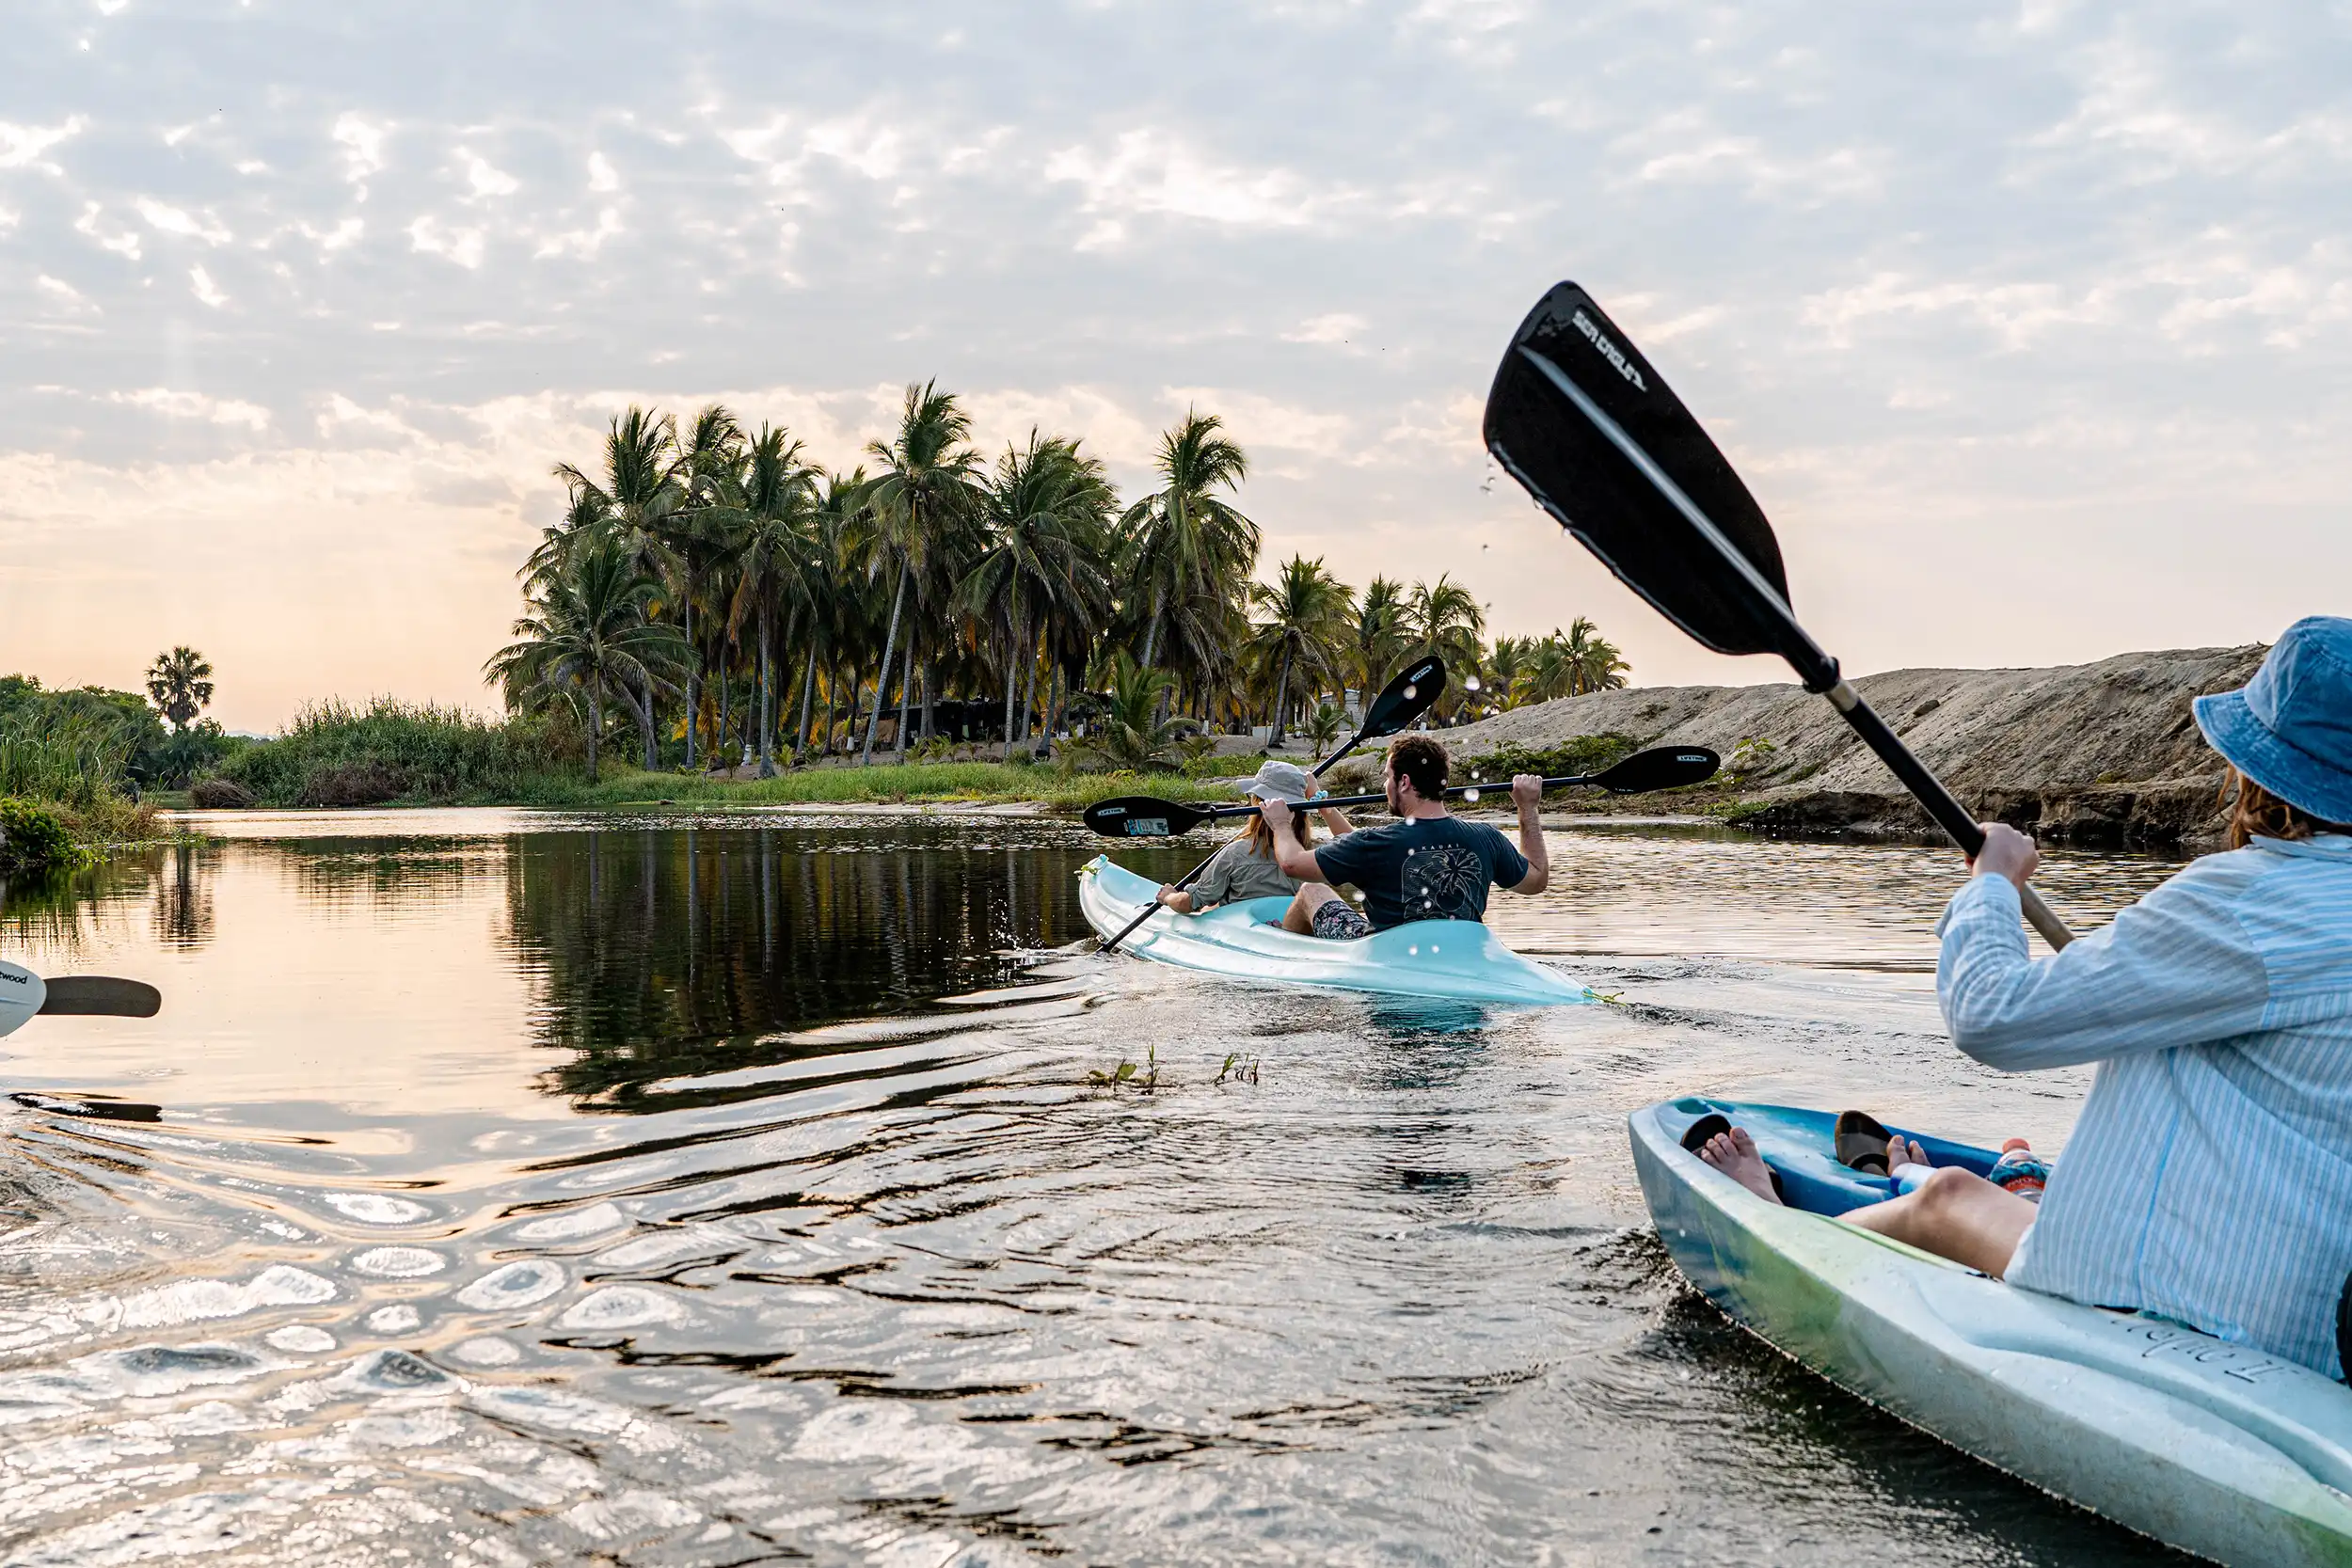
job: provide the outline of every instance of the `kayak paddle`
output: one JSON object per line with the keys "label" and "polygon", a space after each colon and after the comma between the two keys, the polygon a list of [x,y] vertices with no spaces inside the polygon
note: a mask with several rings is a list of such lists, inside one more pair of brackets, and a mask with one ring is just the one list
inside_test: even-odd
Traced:
{"label": "kayak paddle", "polygon": [[106,976],[62,976],[46,980],[21,966],[0,960],[0,1036],[6,1036],[37,1014],[95,1016],[153,1017],[161,1006],[160,991],[146,983]]}
{"label": "kayak paddle", "polygon": [[[1318,778],[1363,741],[1380,738],[1401,730],[1434,705],[1444,689],[1447,677],[1442,660],[1433,654],[1416,661],[1391,680],[1369,707],[1357,734],[1311,769],[1311,776]],[[1144,797],[1125,797],[1095,803],[1082,815],[1089,828],[1100,834],[1123,837],[1170,836],[1168,811],[1184,815],[1200,809]],[[1110,952],[1145,922],[1158,906],[1155,901],[1097,950]],[[1213,854],[1171,885],[1179,892],[1195,881],[1215,859]],[[1173,832],[1181,833],[1209,818],[1201,817]]]}
{"label": "kayak paddle", "polygon": [[[1637,752],[1598,774],[1543,778],[1544,789],[1590,785],[1622,795],[1703,784],[1719,770],[1720,759],[1712,750],[1697,747],[1662,747]],[[1129,797],[1104,804],[1118,806],[1118,812],[1098,820],[1091,810],[1085,815],[1088,827],[1106,837],[1178,836],[1211,821],[1258,815],[1259,804],[1191,805],[1146,797]],[[1343,797],[1316,798],[1303,804],[1316,810],[1384,801],[1384,791]],[[1448,786],[1442,793],[1449,797],[1507,792],[1508,781]]]}
{"label": "kayak paddle", "polygon": [[[1837,662],[1816,644],[1792,615],[1778,545],[1759,507],[1714,444],[1640,352],[1580,286],[1565,281],[1552,289],[1523,320],[1496,374],[1485,412],[1484,434],[1489,451],[1549,514],[1629,587],[1701,644],[1727,655],[1777,654],[1792,666],[1807,692],[1823,695],[1971,859],[1983,847],[1983,831],[1947,790],[1842,677]],[[2029,885],[2023,890],[2024,913],[2055,949],[2073,936]]]}

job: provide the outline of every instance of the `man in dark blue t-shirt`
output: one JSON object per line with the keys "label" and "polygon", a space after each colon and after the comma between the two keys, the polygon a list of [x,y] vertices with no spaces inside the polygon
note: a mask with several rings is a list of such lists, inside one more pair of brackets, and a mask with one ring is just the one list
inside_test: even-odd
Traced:
{"label": "man in dark blue t-shirt", "polygon": [[[1263,807],[1282,872],[1303,880],[1283,923],[1291,931],[1335,939],[1356,938],[1412,921],[1433,919],[1483,921],[1490,884],[1522,895],[1541,894],[1549,884],[1548,852],[1538,816],[1542,781],[1535,775],[1516,776],[1510,787],[1519,815],[1519,847],[1492,827],[1455,820],[1443,803],[1449,760],[1442,744],[1425,734],[1407,734],[1391,742],[1383,774],[1388,804],[1401,820],[1376,828],[1358,829],[1310,849],[1285,830],[1292,813],[1287,803],[1268,800]],[[1363,896],[1360,913],[1332,890],[1334,883],[1352,883]]]}

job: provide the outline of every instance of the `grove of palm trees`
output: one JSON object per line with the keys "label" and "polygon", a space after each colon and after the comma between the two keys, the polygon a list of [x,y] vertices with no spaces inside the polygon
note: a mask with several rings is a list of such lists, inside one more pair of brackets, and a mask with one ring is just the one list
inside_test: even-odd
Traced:
{"label": "grove of palm trees", "polygon": [[485,669],[513,711],[578,732],[590,778],[616,745],[643,768],[753,766],[761,778],[797,763],[1036,753],[1052,735],[1079,736],[1073,754],[1106,767],[1173,767],[1190,736],[1270,727],[1269,745],[1303,732],[1327,747],[1343,728],[1343,693],[1377,689],[1403,662],[1434,649],[1457,674],[1437,722],[1626,683],[1627,664],[1586,619],[1547,637],[1486,640],[1486,615],[1470,591],[1448,577],[1409,585],[1376,577],[1359,592],[1315,561],[1295,556],[1258,581],[1261,531],[1240,507],[1249,460],[1214,415],[1191,412],[1163,436],[1151,493],[1124,499],[1079,439],[1036,433],[991,457],[972,444],[970,420],[953,393],[910,385],[897,429],[847,472],[829,470],[784,428],[748,425],[715,404],[686,423],[634,405],[613,420],[597,464],[557,467],[570,503],[521,568],[526,611]]}

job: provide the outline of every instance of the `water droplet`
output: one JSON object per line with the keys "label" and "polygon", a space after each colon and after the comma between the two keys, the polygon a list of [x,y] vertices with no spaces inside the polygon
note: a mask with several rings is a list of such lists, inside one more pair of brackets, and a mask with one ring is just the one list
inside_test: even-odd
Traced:
{"label": "water droplet", "polygon": [[1474,803],[1480,799],[1481,791],[1473,785],[1466,790],[1464,796],[1466,803]]}
{"label": "water droplet", "polygon": [[1465,682],[1465,689],[1470,691],[1477,691],[1482,689],[1482,681],[1477,675],[1470,675]]}
{"label": "water droplet", "polygon": [[1414,699],[1417,695],[1417,686],[1408,683],[1404,689],[1403,694],[1404,698],[1407,700]]}
{"label": "water droplet", "polygon": [[1417,944],[1408,947],[1408,956],[1418,956],[1420,950]]}

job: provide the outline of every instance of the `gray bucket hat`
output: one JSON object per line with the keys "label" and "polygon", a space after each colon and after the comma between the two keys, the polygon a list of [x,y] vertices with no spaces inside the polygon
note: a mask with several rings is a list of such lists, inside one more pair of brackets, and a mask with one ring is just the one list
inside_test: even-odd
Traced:
{"label": "gray bucket hat", "polygon": [[2217,751],[2264,790],[2305,813],[2330,823],[2352,823],[2352,619],[2313,616],[2288,626],[2244,689],[2196,698],[2192,706],[2201,730]]}
{"label": "gray bucket hat", "polygon": [[1319,791],[1321,784],[1295,764],[1278,761],[1267,761],[1244,787],[1244,794],[1259,800],[1279,800],[1295,805],[1307,800]]}

